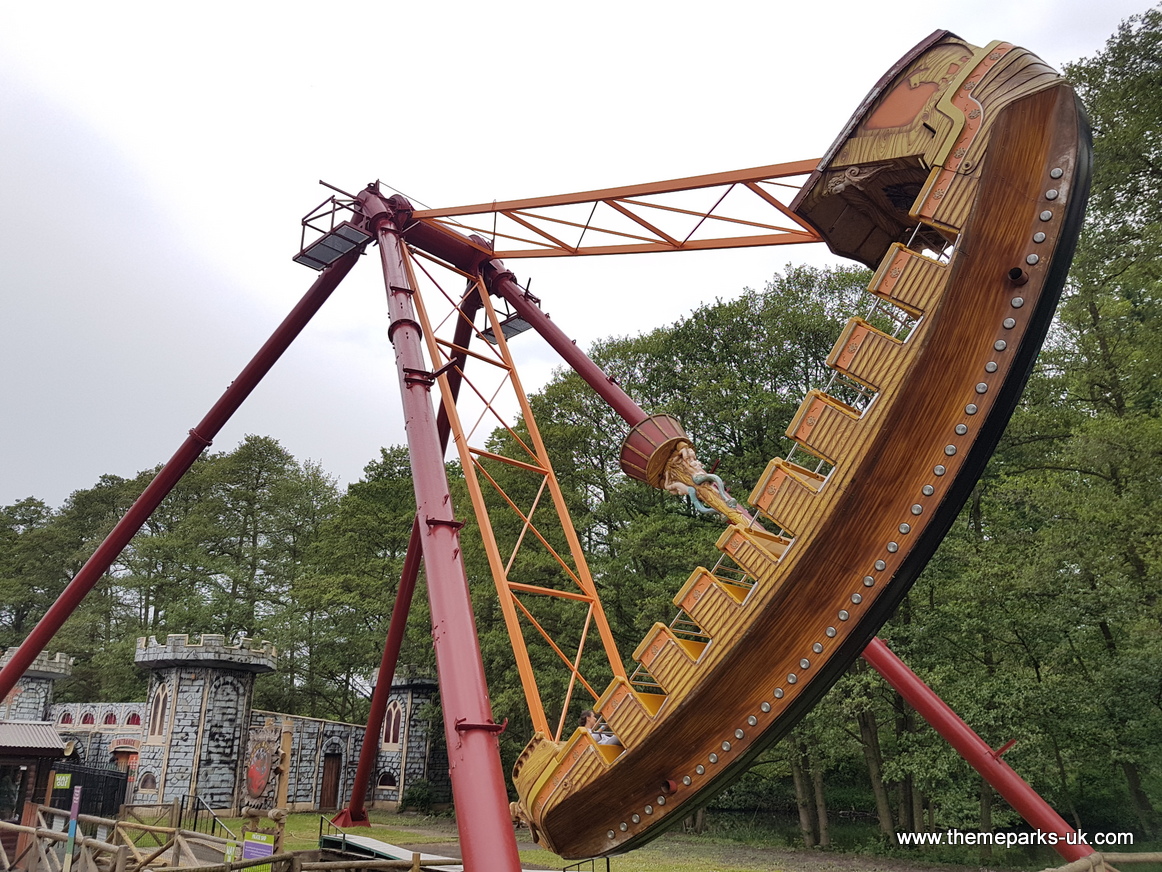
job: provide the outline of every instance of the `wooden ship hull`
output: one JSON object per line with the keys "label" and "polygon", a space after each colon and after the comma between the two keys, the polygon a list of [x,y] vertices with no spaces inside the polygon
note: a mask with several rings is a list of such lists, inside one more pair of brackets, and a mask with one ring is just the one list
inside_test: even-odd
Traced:
{"label": "wooden ship hull", "polygon": [[[861,652],[899,603],[948,530],[990,455],[1020,395],[1055,310],[1082,220],[1089,181],[1089,136],[1084,115],[1069,85],[1033,54],[1000,42],[979,49],[946,32],[936,32],[909,53],[873,89],[792,205],[838,253],[877,268],[868,291],[882,305],[880,314],[848,323],[828,360],[843,387],[809,393],[787,432],[798,445],[793,460],[773,459],[749,498],[767,528],[735,524],[717,542],[725,560],[714,571],[699,567],[674,599],[686,624],[656,625],[633,655],[658,691],[624,679],[611,684],[594,708],[623,745],[601,745],[582,729],[560,745],[538,733],[513,769],[522,811],[542,845],[568,859],[622,853],[653,838],[725,789],[753,757],[788,732]],[[890,320],[903,327],[896,336],[881,327]]]}

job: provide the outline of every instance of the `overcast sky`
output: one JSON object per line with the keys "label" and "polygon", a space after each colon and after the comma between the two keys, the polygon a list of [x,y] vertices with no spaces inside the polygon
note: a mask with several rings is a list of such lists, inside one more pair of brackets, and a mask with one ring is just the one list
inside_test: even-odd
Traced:
{"label": "overcast sky", "polygon": [[[319,178],[352,191],[377,178],[430,207],[575,191],[819,157],[876,80],[909,48],[938,27],[980,45],[999,38],[1030,48],[1055,66],[1096,53],[1123,19],[1150,7],[1140,0],[981,0],[972,4],[924,4],[901,0],[787,4],[776,2],[657,3],[377,2],[66,2],[0,4],[0,401],[0,505],[33,495],[55,506],[105,473],[127,476],[168,459],[316,276],[293,262],[301,217],[328,195]],[[247,432],[274,436],[298,458],[316,460],[346,485],[383,446],[404,441],[377,257],[365,259],[215,442],[214,450],[231,450]],[[521,279],[531,277],[545,309],[581,344],[672,322],[701,303],[756,288],[789,262],[831,263],[819,247],[510,263]],[[514,345],[528,389],[542,385],[554,364],[542,343],[528,333]]]}

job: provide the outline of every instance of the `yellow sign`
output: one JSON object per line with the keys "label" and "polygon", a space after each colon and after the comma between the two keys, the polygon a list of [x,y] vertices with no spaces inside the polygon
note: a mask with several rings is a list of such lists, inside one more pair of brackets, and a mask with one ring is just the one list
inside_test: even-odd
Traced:
{"label": "yellow sign", "polygon": [[67,789],[71,787],[71,773],[58,773],[60,774],[55,774],[53,787],[56,789]]}

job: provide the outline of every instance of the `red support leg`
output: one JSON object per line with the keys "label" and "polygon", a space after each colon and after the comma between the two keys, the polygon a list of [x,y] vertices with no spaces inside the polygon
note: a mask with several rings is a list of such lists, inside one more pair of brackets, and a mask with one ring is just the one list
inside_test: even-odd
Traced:
{"label": "red support leg", "polygon": [[[391,687],[390,680],[385,684],[382,676],[392,676],[395,671],[422,556],[419,521],[418,516],[413,525],[379,670],[380,678],[373,693],[364,739],[348,805],[333,818],[331,823],[338,827],[371,826],[364,804],[379,747],[377,738],[382,730]],[[473,331],[473,320],[481,304],[479,295],[471,285],[460,306],[461,314],[455,329],[453,343],[456,348],[465,350],[451,356],[458,363],[448,374],[452,400],[456,400],[462,380],[461,372],[467,358],[467,351]],[[442,453],[446,449],[450,431],[450,423],[445,407],[441,405],[437,418],[437,431]]]}
{"label": "red support leg", "polygon": [[418,516],[414,521],[396,596],[374,691],[357,769],[348,806],[334,817],[330,823],[338,827],[371,826],[365,807],[365,799],[379,748],[381,734],[394,673],[418,576],[421,559],[420,525]]}
{"label": "red support leg", "polygon": [[230,386],[146,488],[33,629],[9,662],[0,672],[0,699],[4,698],[140,528],[186,472],[301,331],[354,265],[361,253],[359,249],[341,258],[324,271]]}
{"label": "red support leg", "polygon": [[421,543],[432,615],[432,631],[445,726],[453,793],[465,869],[469,872],[492,870],[514,872],[520,868],[496,736],[502,730],[493,720],[459,540],[460,522],[455,521],[430,392],[434,381],[423,355],[420,326],[415,319],[410,282],[398,230],[410,211],[401,197],[385,202],[373,193],[365,192],[364,214],[374,216],[387,290],[390,317],[389,336],[395,348],[421,532]]}
{"label": "red support leg", "polygon": [[1053,848],[1068,861],[1079,860],[1093,853],[1094,849],[1087,845],[1077,845],[1077,833],[986,743],[905,664],[878,638],[873,638],[861,655],[959,753],[1033,827],[1056,838]]}

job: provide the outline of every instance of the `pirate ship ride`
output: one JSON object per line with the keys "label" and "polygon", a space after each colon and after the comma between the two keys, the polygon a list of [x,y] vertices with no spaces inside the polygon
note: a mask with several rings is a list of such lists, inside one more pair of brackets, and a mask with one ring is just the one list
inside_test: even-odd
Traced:
{"label": "pirate ship ride", "polygon": [[[1056,307],[1081,224],[1089,180],[1089,137],[1084,114],[1068,83],[1031,52],[1003,42],[977,48],[946,32],[937,32],[913,49],[875,86],[794,200],[791,208],[836,252],[874,268],[869,314],[848,323],[827,361],[836,376],[828,388],[809,393],[786,432],[796,445],[792,456],[773,459],[748,499],[759,519],[719,501],[731,522],[717,543],[722,558],[712,567],[697,567],[674,599],[679,618],[654,627],[634,652],[637,672],[613,680],[594,707],[619,746],[581,729],[560,743],[538,733],[513,769],[522,810],[542,843],[567,859],[610,854],[640,845],[721,791],[753,757],[785,734],[852,662],[894,610],[947,531],[988,459],[1019,397]],[[673,486],[690,444],[676,421],[660,415],[636,427],[623,447],[623,469],[657,487]]]}

